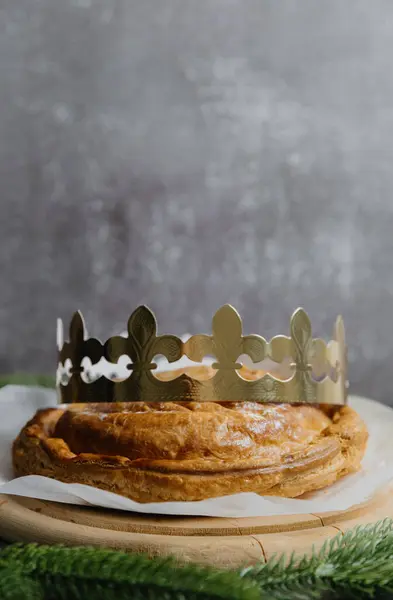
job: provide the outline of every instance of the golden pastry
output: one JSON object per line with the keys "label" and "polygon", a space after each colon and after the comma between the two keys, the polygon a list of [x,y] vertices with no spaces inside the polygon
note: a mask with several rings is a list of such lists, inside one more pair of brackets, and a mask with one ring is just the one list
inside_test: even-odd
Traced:
{"label": "golden pastry", "polygon": [[[293,497],[328,486],[343,476],[359,469],[368,438],[366,425],[350,406],[325,406],[243,403],[186,402],[176,403],[78,404],[38,411],[22,430],[13,445],[13,463],[16,476],[36,474],[71,483],[82,483],[114,492],[140,502],[192,501],[242,492],[255,492],[262,495]],[[252,379],[262,374],[244,370],[242,374]],[[160,376],[168,379],[173,374]]]}

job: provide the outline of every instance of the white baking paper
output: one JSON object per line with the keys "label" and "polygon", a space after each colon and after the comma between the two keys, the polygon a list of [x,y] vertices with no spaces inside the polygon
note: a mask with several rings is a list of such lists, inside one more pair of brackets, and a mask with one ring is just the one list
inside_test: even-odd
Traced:
{"label": "white baking paper", "polygon": [[350,397],[349,402],[367,422],[370,434],[370,439],[361,471],[345,478],[324,490],[310,494],[307,498],[289,499],[259,496],[253,493],[244,493],[196,502],[178,502],[139,504],[121,496],[82,484],[67,484],[39,476],[30,476],[13,479],[11,457],[11,448],[12,442],[28,419],[32,417],[37,409],[56,405],[57,396],[55,391],[39,388],[32,388],[20,386],[6,386],[0,390],[0,493],[24,496],[73,504],[92,505],[141,513],[176,515],[188,515],[234,517],[267,516],[343,510],[366,500],[393,480],[393,409],[371,400],[359,397]]}

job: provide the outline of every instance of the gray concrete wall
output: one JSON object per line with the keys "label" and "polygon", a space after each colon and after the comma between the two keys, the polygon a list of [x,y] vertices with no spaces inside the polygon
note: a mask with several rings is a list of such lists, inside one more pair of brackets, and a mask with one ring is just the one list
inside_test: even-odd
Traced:
{"label": "gray concrete wall", "polygon": [[0,171],[1,193],[0,251],[0,372],[24,370],[50,372],[54,364],[54,326],[57,315],[68,318],[75,308],[83,309],[91,331],[102,337],[120,329],[134,306],[144,301],[157,312],[163,332],[207,331],[212,313],[223,302],[232,302],[244,315],[246,329],[269,335],[286,330],[288,317],[298,304],[308,309],[318,335],[329,335],[335,314],[342,312],[347,323],[353,390],[393,403],[389,378],[393,368],[393,74],[393,3],[380,0],[210,0],[3,0],[0,4]]}

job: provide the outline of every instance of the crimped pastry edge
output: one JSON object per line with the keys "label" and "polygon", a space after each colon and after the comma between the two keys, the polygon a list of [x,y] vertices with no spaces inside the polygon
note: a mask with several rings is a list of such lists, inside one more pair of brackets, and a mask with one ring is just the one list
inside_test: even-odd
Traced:
{"label": "crimped pastry edge", "polygon": [[174,501],[195,501],[242,492],[253,492],[264,495],[295,497],[330,485],[340,478],[359,469],[366,447],[368,435],[366,425],[350,406],[335,408],[332,424],[322,432],[311,446],[322,444],[326,450],[322,457],[305,459],[302,464],[285,464],[275,469],[229,470],[223,473],[198,473],[194,474],[167,472],[135,467],[135,462],[120,456],[105,456],[93,454],[74,455],[65,442],[47,436],[48,424],[55,416],[54,409],[40,411],[26,424],[13,444],[13,462],[15,474],[19,476],[33,474],[47,476],[66,483],[81,483],[120,494],[140,503]]}

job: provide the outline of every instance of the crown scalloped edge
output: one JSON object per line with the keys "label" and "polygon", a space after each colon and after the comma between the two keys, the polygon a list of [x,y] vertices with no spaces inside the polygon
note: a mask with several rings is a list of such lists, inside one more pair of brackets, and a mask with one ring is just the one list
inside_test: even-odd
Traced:
{"label": "crown scalloped edge", "polygon": [[[57,327],[58,363],[57,377],[60,403],[71,403],[148,402],[217,401],[272,403],[305,403],[342,405],[346,403],[348,391],[347,374],[347,354],[343,319],[339,316],[336,320],[332,339],[327,343],[319,338],[313,338],[310,319],[302,307],[296,310],[290,318],[290,335],[277,335],[269,341],[259,335],[243,335],[241,318],[235,308],[228,304],[221,307],[213,317],[211,335],[197,334],[184,341],[173,335],[157,335],[157,322],[153,313],[147,306],[139,306],[130,316],[127,326],[127,336],[115,336],[102,343],[97,338],[87,338],[85,323],[80,311],[75,312],[70,322],[68,342],[63,342],[63,324],[59,318]],[[209,379],[199,380],[185,373],[167,382],[153,375],[157,365],[154,358],[161,354],[173,366],[184,357],[197,366],[208,356],[214,356],[212,375]],[[240,359],[245,354],[254,365],[273,361],[276,371],[263,372],[260,378],[250,380],[243,377],[241,371],[244,361]]]}

